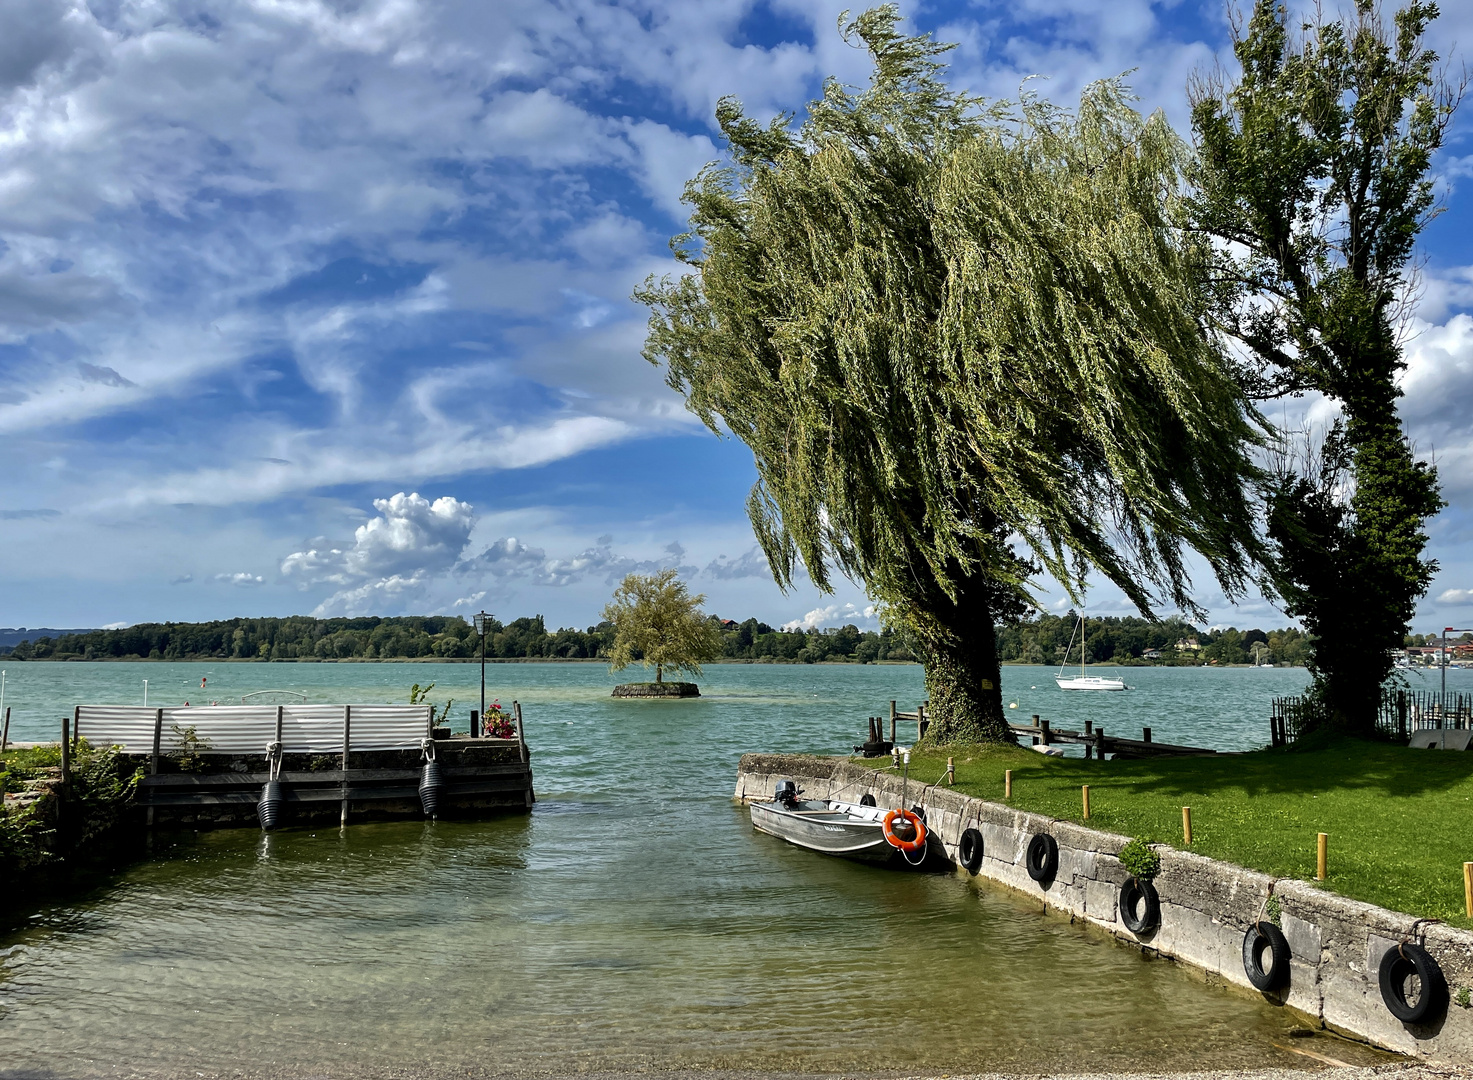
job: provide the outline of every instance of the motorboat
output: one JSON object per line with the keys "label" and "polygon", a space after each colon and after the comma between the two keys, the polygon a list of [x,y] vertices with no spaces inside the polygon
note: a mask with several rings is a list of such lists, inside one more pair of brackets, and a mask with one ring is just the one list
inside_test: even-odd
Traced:
{"label": "motorboat", "polygon": [[1076,633],[1080,637],[1081,645],[1080,672],[1078,676],[1065,676],[1063,664],[1055,677],[1058,687],[1062,690],[1103,691],[1123,691],[1128,688],[1122,679],[1087,675],[1087,667],[1085,641],[1083,632],[1084,618],[1081,613],[1064,656],[1065,665]]}
{"label": "motorboat", "polygon": [[753,803],[750,808],[751,821],[757,830],[810,850],[869,863],[886,864],[902,859],[913,866],[919,866],[926,860],[928,839],[926,827],[912,811],[886,811],[874,805],[872,797],[867,795],[858,803],[835,800],[805,800],[800,798],[802,792],[792,780],[780,780],[777,785],[775,797],[771,802]]}

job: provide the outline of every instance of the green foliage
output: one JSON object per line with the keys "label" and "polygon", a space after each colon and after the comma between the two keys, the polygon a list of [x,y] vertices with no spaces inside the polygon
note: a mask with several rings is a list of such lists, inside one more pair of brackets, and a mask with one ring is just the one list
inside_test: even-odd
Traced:
{"label": "green foliage", "polygon": [[1182,550],[1196,547],[1230,595],[1243,586],[1257,543],[1243,482],[1255,475],[1244,449],[1256,440],[1253,418],[1215,345],[1202,331],[1198,272],[1206,251],[1184,226],[1181,179],[1188,152],[1160,114],[1143,119],[1115,81],[1092,85],[1073,116],[1033,98],[991,107],[940,82],[942,46],[896,32],[897,10],[889,5],[866,12],[847,28],[874,57],[870,86],[857,93],[830,79],[796,131],[784,115],[763,128],[728,97],[716,111],[733,163],[707,166],[686,188],[692,230],[672,245],[693,272],[678,279],[650,280],[634,295],[652,309],[645,355],[713,431],[728,430],[753,449],[759,478],[747,508],[778,584],[790,586],[800,560],[814,584],[828,590],[834,571],[859,579],[924,652],[935,739],[1005,736],[992,634],[996,622],[1018,617],[1032,602],[1028,582],[1040,567],[1076,586],[1091,563],[1145,612],[1159,595],[1191,610]]}
{"label": "green foliage", "polygon": [[453,698],[448,699],[443,707],[438,707],[428,701],[428,696],[436,684],[432,682],[422,688],[418,682],[412,685],[409,698],[409,705],[427,704],[430,708],[430,726],[447,723],[454,702]]}
{"label": "green foliage", "polygon": [[1232,86],[1218,76],[1193,87],[1193,117],[1200,153],[1194,214],[1196,227],[1218,239],[1209,273],[1217,325],[1247,347],[1242,380],[1263,398],[1315,389],[1340,407],[1343,416],[1320,448],[1283,461],[1268,492],[1273,584],[1316,640],[1312,666],[1325,720],[1358,733],[1372,731],[1377,691],[1437,566],[1424,558],[1426,520],[1442,507],[1434,468],[1414,458],[1397,414],[1397,377],[1406,365],[1398,332],[1415,239],[1435,210],[1430,163],[1449,125],[1457,98],[1435,74],[1436,54],[1423,46],[1426,29],[1437,14],[1437,5],[1413,0],[1387,26],[1377,5],[1359,0],[1348,21],[1316,21],[1298,39],[1289,32],[1287,11],[1270,0],[1259,0],[1234,49],[1243,74]]}
{"label": "green foliage", "polygon": [[184,773],[195,773],[202,772],[205,764],[202,753],[209,748],[209,741],[199,737],[194,724],[181,729],[177,724],[172,726],[172,731],[178,743],[178,747],[167,755],[177,763],[180,771]]}
{"label": "green foliage", "polygon": [[[0,811],[0,869],[13,874],[64,858],[67,851],[79,848],[115,824],[134,792],[143,774],[140,768],[124,776],[116,751],[111,747],[92,747],[84,740],[77,744],[71,758],[71,785],[67,795],[68,811],[66,837],[58,835],[48,801],[39,801],[21,809],[12,802]],[[0,790],[23,791],[27,781],[59,779],[60,746],[47,746],[9,751],[0,766]]]}
{"label": "green foliage", "polygon": [[656,669],[656,682],[662,682],[665,669],[687,672],[698,678],[702,671],[701,664],[717,659],[721,655],[722,641],[717,625],[699,610],[706,597],[702,593],[692,596],[674,569],[665,569],[653,575],[628,574],[616,590],[613,599],[604,609],[603,616],[615,628],[615,639],[610,655],[610,671],[618,671],[637,661]]}
{"label": "green foliage", "polygon": [[1276,895],[1271,895],[1266,899],[1265,906],[1265,915],[1269,921],[1276,925],[1281,924],[1282,910],[1282,906],[1280,898]]}
{"label": "green foliage", "polygon": [[1453,996],[1453,1000],[1455,1004],[1462,1008],[1469,1008],[1473,1002],[1470,1002],[1470,991],[1468,987],[1459,987]]}
{"label": "green foliage", "polygon": [[1151,879],[1160,872],[1161,862],[1160,855],[1141,838],[1132,838],[1120,851],[1118,857],[1122,867],[1133,877],[1143,880]]}

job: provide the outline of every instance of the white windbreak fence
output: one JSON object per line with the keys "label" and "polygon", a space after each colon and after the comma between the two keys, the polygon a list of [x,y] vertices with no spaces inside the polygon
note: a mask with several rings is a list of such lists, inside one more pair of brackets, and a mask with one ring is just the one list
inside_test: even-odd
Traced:
{"label": "white windbreak fence", "polygon": [[[82,706],[78,709],[76,734],[95,746],[116,745],[128,754],[147,754],[153,751],[155,730],[161,712],[160,751],[165,754],[183,749],[185,732],[192,727],[197,741],[195,752],[207,754],[263,753],[276,736],[278,707],[262,706],[199,706],[158,709],[136,706]],[[289,705],[281,707],[283,752],[288,753],[340,753],[344,746],[345,725],[349,736],[349,750],[416,749],[431,730],[429,706],[387,705]]]}

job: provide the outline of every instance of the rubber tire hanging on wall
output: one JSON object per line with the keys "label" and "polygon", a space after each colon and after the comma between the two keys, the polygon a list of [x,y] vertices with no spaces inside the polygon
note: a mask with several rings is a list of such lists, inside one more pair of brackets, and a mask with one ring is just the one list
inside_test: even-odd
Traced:
{"label": "rubber tire hanging on wall", "polygon": [[958,847],[958,862],[969,873],[975,875],[979,870],[983,859],[984,851],[983,837],[979,830],[972,828],[968,828],[961,835]]}
{"label": "rubber tire hanging on wall", "polygon": [[[1249,926],[1243,939],[1242,954],[1245,975],[1254,988],[1263,992],[1276,991],[1288,984],[1290,972],[1291,951],[1282,930],[1270,921],[1259,921]],[[1260,959],[1266,950],[1272,957],[1272,965],[1265,970]]]}
{"label": "rubber tire hanging on wall", "polygon": [[859,805],[868,807],[872,807],[876,806],[876,800],[873,794],[869,793],[864,794],[859,801]]}
{"label": "rubber tire hanging on wall", "polygon": [[[1439,966],[1426,950],[1412,943],[1405,943],[1387,950],[1379,966],[1379,979],[1382,997],[1389,1011],[1398,1019],[1406,1023],[1427,1023],[1446,1001],[1447,991],[1445,979]],[[1415,1004],[1408,1003],[1405,994],[1405,980],[1414,973],[1421,981],[1421,991]]]}
{"label": "rubber tire hanging on wall", "polygon": [[[1149,934],[1160,927],[1160,901],[1152,881],[1148,878],[1137,878],[1132,876],[1121,886],[1118,904],[1118,911],[1122,924],[1135,935]],[[1137,916],[1137,902],[1144,900],[1144,911]]]}
{"label": "rubber tire hanging on wall", "polygon": [[1043,884],[1053,880],[1058,871],[1058,846],[1054,837],[1046,833],[1034,834],[1029,843],[1026,854],[1026,866],[1029,876],[1036,882]]}

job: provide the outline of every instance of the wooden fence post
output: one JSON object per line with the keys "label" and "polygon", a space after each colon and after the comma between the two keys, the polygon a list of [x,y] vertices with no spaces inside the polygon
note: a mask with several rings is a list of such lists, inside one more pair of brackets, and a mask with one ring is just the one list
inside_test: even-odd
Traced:
{"label": "wooden fence post", "polygon": [[62,717],[61,755],[61,777],[64,785],[70,780],[71,749],[70,730],[71,717]]}
{"label": "wooden fence post", "polygon": [[1190,806],[1182,806],[1182,823],[1184,839],[1184,845],[1189,847],[1192,843],[1192,827],[1191,810]]}
{"label": "wooden fence post", "polygon": [[949,786],[954,786],[955,782],[954,757],[949,756],[947,760],[947,777],[946,781]]}
{"label": "wooden fence post", "polygon": [[1087,821],[1090,817],[1090,785],[1082,785],[1082,792],[1083,819]]}
{"label": "wooden fence post", "polygon": [[345,705],[343,713],[343,741],[341,787],[341,804],[340,825],[347,825],[349,810],[348,787],[348,777],[350,746],[351,714],[351,706]]}
{"label": "wooden fence post", "polygon": [[1040,720],[1039,723],[1041,742],[1042,745],[1046,746],[1050,745],[1050,721],[1046,720]]}
{"label": "wooden fence post", "polygon": [[1011,799],[1013,786],[1013,770],[1005,770],[1005,799]]}
{"label": "wooden fence post", "polygon": [[927,723],[925,719],[925,702],[917,706],[917,742],[919,742],[924,738],[925,730]]}
{"label": "wooden fence post", "polygon": [[1464,862],[1463,871],[1465,895],[1465,913],[1468,918],[1473,919],[1473,862]]}
{"label": "wooden fence post", "polygon": [[1317,859],[1316,880],[1323,881],[1327,879],[1328,834],[1320,832],[1317,837]]}
{"label": "wooden fence post", "polygon": [[1105,730],[1102,725],[1096,729],[1096,756],[1101,761],[1105,761],[1106,751]]}
{"label": "wooden fence post", "polygon": [[[150,775],[157,775],[159,768],[163,714],[164,710],[158,707],[155,711],[155,720],[152,749],[150,764]],[[147,826],[153,826],[155,818],[155,809],[151,804],[147,809]]]}
{"label": "wooden fence post", "polygon": [[1093,757],[1093,749],[1092,745],[1088,740],[1092,734],[1093,728],[1093,720],[1086,720],[1084,726],[1084,733],[1086,740],[1084,743],[1084,756],[1087,761]]}
{"label": "wooden fence post", "polygon": [[77,704],[74,708],[72,720],[72,738],[75,747],[80,744],[80,712],[81,706]]}
{"label": "wooden fence post", "polygon": [[1152,739],[1152,729],[1149,727],[1143,727],[1143,742],[1147,743],[1151,743]]}
{"label": "wooden fence post", "polygon": [[516,721],[518,741],[520,749],[521,759],[525,764],[528,760],[528,752],[524,734],[522,710],[519,702],[513,700],[513,710]]}
{"label": "wooden fence post", "polygon": [[8,732],[10,724],[11,707],[6,707],[3,720],[3,731],[0,731],[0,753],[4,752],[8,743]]}
{"label": "wooden fence post", "polygon": [[893,744],[897,741],[897,702],[893,700],[890,703],[890,737],[889,741]]}

